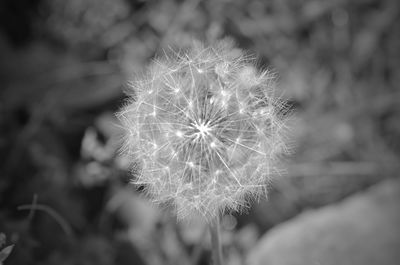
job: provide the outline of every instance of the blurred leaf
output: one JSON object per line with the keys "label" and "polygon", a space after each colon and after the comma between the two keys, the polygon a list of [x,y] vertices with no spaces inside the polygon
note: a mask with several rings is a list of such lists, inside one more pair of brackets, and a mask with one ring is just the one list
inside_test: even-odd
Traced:
{"label": "blurred leaf", "polygon": [[10,245],[4,248],[0,251],[0,264],[7,259],[7,258],[11,253],[14,247],[14,245]]}

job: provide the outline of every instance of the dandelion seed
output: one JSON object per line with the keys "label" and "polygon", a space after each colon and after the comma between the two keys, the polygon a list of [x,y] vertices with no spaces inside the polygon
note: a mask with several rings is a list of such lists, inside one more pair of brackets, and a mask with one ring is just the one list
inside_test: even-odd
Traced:
{"label": "dandelion seed", "polygon": [[281,116],[283,103],[274,94],[272,76],[266,71],[258,72],[246,55],[227,42],[221,42],[209,47],[204,47],[198,43],[186,51],[172,54],[157,60],[142,78],[133,83],[132,88],[135,92],[135,99],[131,98],[118,114],[126,131],[122,150],[130,156],[136,172],[141,172],[140,177],[134,178],[133,183],[145,185],[146,190],[156,203],[172,202],[179,218],[201,214],[209,221],[221,212],[239,210],[247,205],[246,199],[263,193],[267,181],[275,173],[280,155],[286,151],[285,117]]}

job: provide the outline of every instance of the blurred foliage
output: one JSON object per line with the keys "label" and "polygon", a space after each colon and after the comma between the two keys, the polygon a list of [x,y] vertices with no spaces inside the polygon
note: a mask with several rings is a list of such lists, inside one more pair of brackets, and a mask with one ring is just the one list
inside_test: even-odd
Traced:
{"label": "blurred foliage", "polygon": [[128,162],[117,155],[120,132],[114,113],[123,102],[123,91],[128,81],[134,78],[161,48],[186,44],[194,37],[209,42],[225,37],[234,39],[239,46],[258,55],[260,68],[266,66],[279,74],[279,89],[294,107],[293,139],[295,152],[288,163],[288,172],[273,181],[268,201],[257,202],[247,215],[228,215],[223,219],[225,252],[229,264],[239,264],[264,231],[310,207],[318,207],[335,202],[386,178],[395,177],[399,169],[400,143],[400,35],[399,3],[395,0],[341,0],[205,1],[75,0],[71,1],[51,0],[20,1],[4,0],[0,4],[0,155],[0,231],[5,233],[10,244],[16,244],[5,264],[209,264],[209,247],[204,223],[198,222],[179,224],[164,210],[154,209],[129,183]]}
{"label": "blurred foliage", "polygon": [[8,257],[12,251],[14,245],[4,246],[2,246],[6,244],[6,235],[4,233],[0,233],[0,249],[1,247],[0,254],[0,264],[2,265],[3,263]]}

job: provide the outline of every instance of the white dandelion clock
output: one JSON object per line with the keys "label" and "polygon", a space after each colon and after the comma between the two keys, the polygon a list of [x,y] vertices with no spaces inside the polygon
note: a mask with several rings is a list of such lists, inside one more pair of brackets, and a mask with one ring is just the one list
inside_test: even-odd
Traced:
{"label": "white dandelion clock", "polygon": [[132,94],[129,100],[118,114],[126,131],[123,150],[130,157],[135,170],[134,183],[143,186],[155,202],[164,203],[172,203],[176,208],[178,217],[182,218],[200,214],[210,221],[222,212],[239,210],[247,205],[246,200],[265,191],[266,183],[276,172],[276,166],[281,154],[285,152],[285,122],[283,113],[285,104],[274,95],[273,76],[267,71],[258,72],[250,59],[228,42],[221,42],[214,46],[204,47],[196,43],[190,49],[155,60],[145,75],[132,84]]}

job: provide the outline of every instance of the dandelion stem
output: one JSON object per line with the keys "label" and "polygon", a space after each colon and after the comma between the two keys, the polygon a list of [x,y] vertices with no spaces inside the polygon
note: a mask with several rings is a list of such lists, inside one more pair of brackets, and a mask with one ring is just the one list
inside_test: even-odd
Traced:
{"label": "dandelion stem", "polygon": [[223,265],[222,253],[222,249],[220,235],[220,219],[218,215],[210,224],[211,243],[211,247],[213,263],[215,265]]}

